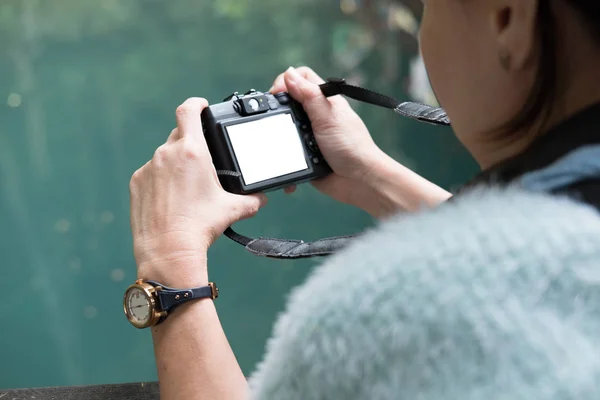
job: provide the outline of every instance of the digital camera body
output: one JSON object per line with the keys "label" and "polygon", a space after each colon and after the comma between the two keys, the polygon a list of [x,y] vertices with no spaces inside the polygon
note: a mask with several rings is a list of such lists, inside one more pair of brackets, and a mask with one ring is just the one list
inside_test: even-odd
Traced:
{"label": "digital camera body", "polygon": [[269,191],[327,176],[332,172],[319,150],[313,134],[311,123],[302,106],[287,93],[270,94],[252,90],[243,95],[235,93],[221,103],[205,108],[201,115],[205,138],[222,186],[227,191],[238,194],[247,194]]}

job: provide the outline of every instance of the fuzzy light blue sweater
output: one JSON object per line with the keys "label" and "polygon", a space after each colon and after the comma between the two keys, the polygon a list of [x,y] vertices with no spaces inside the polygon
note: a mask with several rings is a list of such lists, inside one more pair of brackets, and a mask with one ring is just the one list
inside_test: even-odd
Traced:
{"label": "fuzzy light blue sweater", "polygon": [[253,399],[310,400],[382,400],[399,399],[422,400],[457,399],[537,400],[600,399],[600,217],[595,209],[566,199],[508,189],[487,189],[464,194],[461,199],[432,210],[392,218],[316,269],[305,283],[293,291],[286,309],[277,322],[264,359],[250,379]]}

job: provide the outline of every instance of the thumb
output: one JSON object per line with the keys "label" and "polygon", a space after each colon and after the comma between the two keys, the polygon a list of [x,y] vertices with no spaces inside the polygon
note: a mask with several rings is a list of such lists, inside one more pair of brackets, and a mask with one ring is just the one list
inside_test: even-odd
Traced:
{"label": "thumb", "polygon": [[233,195],[230,215],[231,223],[232,224],[238,221],[252,217],[267,203],[267,198],[265,194],[259,193],[261,194],[245,195]]}
{"label": "thumb", "polygon": [[323,94],[318,84],[312,82],[302,76],[297,70],[291,67],[284,74],[285,83],[289,93],[294,99],[302,104],[310,119],[316,118],[320,115],[329,115],[331,104]]}

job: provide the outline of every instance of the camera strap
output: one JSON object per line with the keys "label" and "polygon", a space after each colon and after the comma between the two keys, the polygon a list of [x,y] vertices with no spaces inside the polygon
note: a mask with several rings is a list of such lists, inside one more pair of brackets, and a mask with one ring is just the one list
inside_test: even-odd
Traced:
{"label": "camera strap", "polygon": [[422,122],[438,125],[449,126],[450,122],[446,113],[443,109],[413,102],[400,102],[393,98],[361,87],[350,85],[342,78],[329,78],[328,81],[320,86],[322,93],[327,97],[338,95],[343,95],[358,101],[367,103],[381,107],[390,109],[403,116]]}
{"label": "camera strap", "polygon": [[[229,227],[224,233],[227,237],[243,246],[252,253],[259,256],[281,259],[294,259],[327,256],[339,251],[360,235],[334,237],[322,239],[311,242],[305,242],[301,240],[296,240],[272,238],[259,238],[255,239],[239,234]],[[443,109],[412,102],[401,102],[391,97],[363,88],[351,85],[341,78],[331,78],[319,87],[326,98],[338,95],[343,95],[358,101],[390,109],[402,116],[430,124],[446,126],[451,125],[446,113]],[[218,171],[219,175],[228,174],[228,171]]]}

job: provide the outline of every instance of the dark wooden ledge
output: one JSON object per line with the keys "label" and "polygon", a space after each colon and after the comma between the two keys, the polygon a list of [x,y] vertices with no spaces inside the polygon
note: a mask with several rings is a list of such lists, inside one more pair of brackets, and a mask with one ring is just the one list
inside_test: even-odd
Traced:
{"label": "dark wooden ledge", "polygon": [[159,399],[159,391],[157,382],[149,382],[147,383],[137,383],[125,384],[66,387],[32,388],[28,389],[0,389],[0,400],[108,400],[148,400]]}

